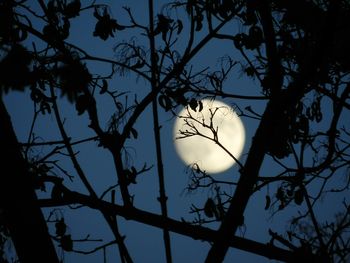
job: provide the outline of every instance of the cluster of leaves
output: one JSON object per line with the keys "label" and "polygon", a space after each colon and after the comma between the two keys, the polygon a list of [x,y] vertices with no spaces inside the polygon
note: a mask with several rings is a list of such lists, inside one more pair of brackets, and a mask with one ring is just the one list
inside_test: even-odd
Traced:
{"label": "cluster of leaves", "polygon": [[75,105],[78,115],[82,115],[90,106],[92,102],[92,99],[90,95],[88,94],[81,94],[83,95],[79,95],[76,99],[76,103]]}
{"label": "cluster of leaves", "polygon": [[0,45],[7,45],[13,43],[17,43],[22,41],[26,39],[27,35],[27,32],[19,27],[15,22],[19,19],[18,18],[14,12],[14,8],[16,7],[16,1],[6,0],[0,2]]}
{"label": "cluster of leaves", "polygon": [[193,98],[189,98],[184,95],[188,92],[189,92],[189,89],[185,87],[181,88],[173,89],[168,89],[164,91],[164,93],[158,96],[158,102],[162,108],[166,111],[174,110],[174,109],[180,105],[185,106],[183,107],[189,106],[193,111],[197,111],[201,112],[203,108],[203,105],[201,101],[192,97]]}
{"label": "cluster of leaves", "polygon": [[296,144],[300,142],[307,144],[311,144],[314,139],[311,133],[310,128],[311,122],[315,122],[318,123],[322,121],[323,115],[321,109],[321,103],[322,97],[318,95],[311,104],[308,108],[301,103],[298,104],[298,108],[297,110],[298,114],[296,118],[292,123],[290,128],[291,134],[291,138],[292,142]]}
{"label": "cluster of leaves", "polygon": [[196,25],[195,30],[200,31],[203,27],[203,22],[205,14],[208,14],[215,17],[220,20],[223,20],[234,17],[242,7],[243,6],[241,1],[221,0],[204,1],[198,0],[189,0],[186,4],[186,10],[189,15],[193,17],[193,21],[194,19]]}
{"label": "cluster of leaves", "polygon": [[212,14],[223,19],[227,19],[229,16],[237,14],[237,11],[240,9],[242,5],[241,1],[219,0],[215,0],[213,1],[206,1],[206,9]]}
{"label": "cluster of leaves", "polygon": [[68,251],[72,251],[73,249],[73,241],[70,234],[67,234],[67,226],[65,222],[63,216],[62,218],[58,220],[55,224],[56,233],[56,238],[58,239],[63,250]]}
{"label": "cluster of leaves", "polygon": [[[301,100],[296,107],[288,109],[286,111],[278,113],[274,117],[275,119],[271,121],[271,126],[275,126],[272,130],[274,140],[268,145],[268,153],[280,159],[287,157],[291,152],[291,143],[298,144],[298,143],[309,144],[311,145],[314,139],[310,129],[310,123],[314,122],[318,123],[322,121],[323,115],[321,109],[322,96],[316,95],[310,106],[306,106]],[[281,94],[279,103],[287,104],[288,102],[284,100],[285,95]]]}
{"label": "cluster of leaves", "polygon": [[[8,51],[4,58],[0,62],[0,73],[1,71],[0,80],[0,89],[6,93],[11,89],[23,91],[25,87],[35,82],[35,75],[31,69],[30,66],[32,62],[33,58],[30,52],[21,45],[19,44],[14,44]],[[20,78],[17,76],[21,76]]]}
{"label": "cluster of leaves", "polygon": [[158,14],[158,21],[155,29],[153,33],[154,33],[155,36],[159,34],[162,34],[162,38],[165,42],[166,40],[166,36],[168,32],[171,28],[171,25],[174,20],[161,14]]}
{"label": "cluster of leaves", "polygon": [[214,200],[212,198],[208,198],[205,204],[203,209],[206,216],[210,218],[215,217],[216,220],[220,220],[224,217],[225,213],[225,211],[219,195],[218,196],[218,203],[216,204]]}
{"label": "cluster of leaves", "polygon": [[95,37],[99,37],[103,40],[107,40],[109,36],[110,37],[114,37],[114,33],[118,30],[120,31],[125,29],[125,27],[117,23],[117,20],[113,19],[110,15],[107,10],[107,8],[103,8],[102,15],[100,10],[96,8],[95,7],[94,16],[97,20],[98,20],[95,27],[93,34]]}
{"label": "cluster of leaves", "polygon": [[200,4],[199,2],[195,1],[188,1],[186,5],[186,10],[189,15],[192,16],[196,26],[195,25],[195,30],[198,31],[200,31],[203,27],[203,20],[204,18],[203,13],[205,10]]}
{"label": "cluster of leaves", "polygon": [[44,36],[45,36],[49,43],[56,44],[65,39],[69,37],[70,23],[70,19],[75,17],[79,15],[81,7],[81,3],[80,0],[74,0],[69,2],[65,1],[50,0],[47,4],[46,10],[46,14],[48,18],[48,23],[44,26],[43,31]]}
{"label": "cluster of leaves", "polygon": [[[31,86],[31,97],[34,102],[40,104],[40,109],[43,114],[51,112],[50,105],[50,98],[45,95],[45,81],[53,82],[53,76],[62,92],[62,96],[66,96],[70,102],[76,101],[78,97],[88,86],[92,79],[92,77],[85,65],[80,62],[78,57],[67,51],[67,54],[54,56],[55,60],[52,61],[55,65],[54,69],[48,67],[47,63],[42,65],[38,56],[34,57],[33,53],[29,51],[19,43],[25,39],[23,31],[12,22],[18,20],[13,11],[15,4],[13,1],[5,1],[1,3],[2,7],[3,16],[1,15],[2,22],[1,25],[5,29],[0,31],[5,35],[0,37],[1,43],[6,50],[5,54],[0,62],[0,70],[2,73],[0,77],[1,92],[7,92],[11,89],[23,91],[25,87]],[[44,26],[43,33],[49,43],[62,46],[62,41],[68,37],[70,25],[69,20],[79,15],[81,4],[79,0],[69,1],[71,2],[51,0],[47,4],[46,10],[48,19],[48,23]],[[83,97],[80,97],[77,109],[80,115],[83,111]]]}
{"label": "cluster of leaves", "polygon": [[[23,91],[24,87],[33,83],[34,81],[34,76],[30,67],[33,59],[32,55],[20,42],[24,41],[27,37],[27,32],[18,25],[19,18],[14,10],[17,5],[15,1],[6,0],[0,2],[0,44],[1,48],[4,52],[0,61],[0,93],[4,92],[7,93],[11,89]],[[22,76],[19,78],[16,76]]]}
{"label": "cluster of leaves", "polygon": [[304,195],[302,189],[298,186],[292,183],[282,183],[277,189],[275,196],[278,201],[280,202],[279,209],[279,210],[283,209],[293,200],[294,200],[295,204],[300,205],[302,204],[304,199]]}
{"label": "cluster of leaves", "polygon": [[[324,33],[319,30],[324,27],[327,20],[327,9],[324,9],[321,4],[317,4],[312,1],[295,2],[275,1],[274,4],[274,9],[284,15],[283,16],[280,22],[281,27],[277,33],[283,37],[283,42],[281,42],[280,51],[281,58],[293,58],[298,64],[302,64],[303,57],[305,54],[306,48],[310,48],[310,45],[315,47],[320,44],[315,41],[317,39]],[[328,57],[324,59],[325,62],[323,66],[327,68],[331,65],[335,65],[338,64],[338,68],[345,71],[349,69],[349,61],[343,58],[348,57],[349,52],[347,48],[345,48],[349,43],[349,39],[343,36],[349,34],[349,22],[348,17],[350,13],[350,6],[348,1],[339,1],[341,2],[339,11],[334,19],[336,22],[335,27],[337,30],[333,31],[333,35],[327,36],[327,37],[322,45],[330,45],[331,49],[328,53],[323,55]],[[327,70],[322,71],[321,75],[323,80],[327,75]],[[301,33],[304,35],[304,39],[298,37],[296,33]],[[308,19],[310,13],[314,14],[312,20]],[[305,39],[309,40],[305,46]]]}
{"label": "cluster of leaves", "polygon": [[45,163],[40,163],[31,162],[33,163],[29,163],[29,173],[33,180],[35,188],[38,189],[40,189],[42,191],[46,191],[46,187],[44,182],[45,181],[40,179],[44,178],[49,175],[49,173],[52,168],[53,167],[49,166]]}
{"label": "cluster of leaves", "polygon": [[[82,64],[78,57],[70,56],[63,56],[62,62],[58,67],[54,69],[54,74],[58,81],[58,85],[62,92],[62,96],[66,96],[70,102],[76,101],[79,95],[83,93],[87,90],[89,85],[92,80],[92,76],[89,71],[86,65]],[[76,107],[78,111],[81,114],[83,110],[80,105]],[[80,96],[80,100],[84,99]]]}
{"label": "cluster of leaves", "polygon": [[184,88],[180,88],[175,90],[171,90],[169,89],[165,90],[165,93],[158,96],[158,101],[161,107],[164,108],[165,111],[167,111],[171,110],[178,105],[182,105],[185,106],[188,104],[188,100],[185,96],[185,93],[188,91]]}
{"label": "cluster of leaves", "polygon": [[263,36],[262,29],[258,26],[254,25],[250,27],[249,32],[248,34],[242,33],[235,35],[234,40],[234,44],[237,49],[241,49],[244,47],[247,49],[252,50],[257,49],[262,45],[263,41]]}

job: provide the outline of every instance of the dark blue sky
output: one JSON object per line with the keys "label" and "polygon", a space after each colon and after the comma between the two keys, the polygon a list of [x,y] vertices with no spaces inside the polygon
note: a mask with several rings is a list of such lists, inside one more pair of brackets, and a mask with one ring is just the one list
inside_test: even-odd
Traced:
{"label": "dark blue sky", "polygon": [[[185,189],[189,181],[185,165],[181,162],[174,149],[172,136],[173,122],[172,116],[159,107],[163,157],[165,172],[166,187],[168,198],[168,213],[171,218],[191,220],[195,215],[187,213],[192,203],[199,207],[203,206],[207,198],[213,196],[213,191],[201,190],[189,194]],[[137,122],[135,128],[140,136],[135,140],[128,140],[126,144],[130,156],[128,163],[140,169],[146,163],[155,167],[139,177],[137,184],[130,187],[130,192],[135,195],[134,203],[136,207],[160,214],[160,207],[157,198],[159,194],[151,108],[149,106]],[[264,243],[269,242],[268,229],[284,233],[291,213],[303,208],[298,206],[271,216],[273,210],[264,210],[266,194],[274,195],[276,189],[272,185],[269,190],[263,189],[252,196],[245,214],[245,225],[236,234]],[[92,9],[82,13],[80,18],[72,20],[71,36],[68,41],[84,49],[91,55],[114,59],[113,47],[119,42],[133,39],[147,48],[146,38],[139,35],[140,31],[129,31],[117,32],[116,37],[105,41],[91,36],[96,22],[92,15]],[[118,217],[121,233],[126,236],[126,244],[135,262],[166,262],[163,248],[162,231],[136,222],[128,221]],[[109,187],[117,182],[112,158],[109,152],[97,146],[97,141],[73,147],[78,152],[78,158],[85,173],[99,196]],[[87,208],[76,210],[64,208],[62,212],[74,240],[81,239],[89,234],[92,239],[103,239],[105,243],[111,241],[113,237],[102,216],[95,211]],[[32,104],[28,93],[11,92],[4,99],[10,113],[19,140],[24,143],[27,139],[33,115]],[[174,262],[203,262],[210,247],[208,243],[171,233],[171,237]],[[201,51],[192,62],[195,70],[200,70],[208,66],[212,70],[219,69],[218,57],[228,55],[237,60],[244,60],[234,49],[231,42],[214,41]],[[59,103],[67,132],[73,141],[94,136],[94,132],[88,128],[89,121],[86,113],[78,117],[74,106],[62,98]],[[141,79],[136,80],[135,75],[130,73],[123,77],[116,75],[109,83],[109,88],[121,91],[130,91],[128,98],[129,103],[133,103],[134,95],[140,100],[150,90],[150,86]],[[125,5],[131,7],[137,21],[148,25],[147,1],[102,1],[110,5],[110,11],[120,24],[129,23],[125,13],[121,7]],[[228,92],[244,95],[261,95],[258,83],[246,78],[238,66],[225,86]],[[53,115],[40,116],[34,128],[34,133],[44,141],[61,139]],[[96,96],[102,128],[106,128],[109,119],[114,110],[112,100],[103,96]],[[224,262],[269,262],[267,259],[234,249],[230,249]],[[240,161],[244,163],[253,136],[259,121],[242,117],[246,130],[246,145]],[[64,253],[65,262],[102,262],[102,251],[95,254],[86,256],[72,253]],[[249,105],[257,112],[262,113],[265,106],[264,102],[223,99],[226,103],[244,108]],[[322,204],[328,209],[323,209],[320,217],[327,218],[337,210],[339,201],[344,196],[336,196]],[[261,170],[261,176],[274,176],[282,169],[267,158]],[[93,74],[104,74],[111,66],[100,63],[87,61],[88,66]],[[237,181],[239,175],[238,167],[234,166],[226,172],[215,176],[215,178]],[[71,162],[68,158],[58,156],[61,166],[69,172],[75,175]],[[109,262],[118,262],[118,252],[114,246],[107,249]],[[82,190],[82,185],[77,176],[72,183],[65,179],[67,186],[74,190]],[[75,249],[85,250],[103,243],[75,243]],[[235,32],[246,30],[241,27],[234,25],[223,30]],[[49,148],[39,148],[32,155],[44,154]],[[179,50],[186,39],[184,33],[179,41]],[[26,44],[29,48],[32,40],[40,45],[36,39],[29,39]],[[161,11],[161,6],[156,6],[155,15]],[[33,24],[40,29],[42,25],[38,22]],[[157,46],[161,44],[159,36]],[[45,210],[46,215],[51,210]],[[213,229],[218,224],[212,224]],[[203,33],[198,35],[199,40]],[[57,168],[56,173],[61,175]]]}

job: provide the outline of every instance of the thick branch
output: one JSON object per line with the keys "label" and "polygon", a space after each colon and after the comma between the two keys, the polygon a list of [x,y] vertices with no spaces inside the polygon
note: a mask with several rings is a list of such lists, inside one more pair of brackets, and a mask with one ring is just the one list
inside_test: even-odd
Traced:
{"label": "thick branch", "polygon": [[[296,106],[304,94],[309,78],[315,74],[318,67],[322,62],[324,50],[330,45],[330,40],[325,38],[332,34],[331,32],[335,22],[336,7],[329,10],[329,17],[325,24],[325,32],[319,40],[320,45],[309,50],[308,55],[305,59],[305,63],[300,66],[300,71],[286,92],[286,95],[280,94],[280,96],[273,96],[269,102],[263,115],[259,126],[253,139],[251,147],[243,170],[227,213],[218,231],[217,238],[208,254],[206,261],[208,263],[219,262],[223,261],[229,246],[229,242],[243,220],[243,215],[249,199],[252,194],[259,175],[259,171],[270,142],[274,140],[273,135],[276,128],[274,126],[285,118],[283,112],[288,112]],[[272,71],[273,68],[269,68],[269,74],[273,73],[278,75],[271,75],[270,79],[280,78],[278,71]],[[272,15],[265,14],[265,19],[270,20]],[[272,85],[277,85],[279,81],[273,81]],[[272,26],[272,22],[264,22]],[[266,10],[261,12],[262,17],[266,11]],[[279,93],[276,86],[274,90]],[[272,57],[271,61],[277,59]],[[267,0],[264,4],[267,5]]]}
{"label": "thick branch", "polygon": [[[24,263],[33,261],[42,263],[51,262],[59,262],[56,252],[49,234],[45,219],[40,209],[32,180],[28,173],[27,165],[20,152],[20,148],[7,111],[1,99],[0,102],[0,163],[2,171],[0,178],[0,209],[5,221],[5,226],[9,229],[11,237],[14,243],[19,260]],[[35,243],[32,242],[35,237]]]}
{"label": "thick branch", "polygon": [[[159,200],[161,207],[161,212],[165,219],[168,217],[167,206],[167,198],[165,189],[164,174],[161,145],[159,120],[158,115],[157,100],[155,96],[152,102],[153,119],[154,127],[154,133],[156,150],[157,158],[157,167],[159,182],[159,194],[160,192]],[[158,89],[159,81],[158,65],[157,65],[155,44],[154,27],[153,0],[149,0],[149,14],[150,32],[149,36],[151,53],[151,83],[152,89]],[[163,236],[165,248],[166,259],[167,263],[172,263],[171,247],[169,231],[165,227],[163,230]]]}
{"label": "thick branch", "polygon": [[[59,206],[77,203],[85,205],[91,208],[105,211],[111,214],[121,216],[128,220],[132,220],[162,229],[167,229],[172,232],[187,236],[197,240],[202,240],[210,242],[214,241],[216,238],[217,232],[211,229],[200,226],[192,225],[186,222],[182,222],[159,215],[138,209],[134,207],[127,207],[109,203],[103,200],[98,199],[65,189],[64,199],[60,200],[45,199],[39,200],[41,207],[50,207]],[[229,241],[229,246],[249,252],[269,258],[284,261],[290,261],[297,256],[294,252],[279,248],[269,244],[264,244],[251,240],[239,237],[231,237]]]}

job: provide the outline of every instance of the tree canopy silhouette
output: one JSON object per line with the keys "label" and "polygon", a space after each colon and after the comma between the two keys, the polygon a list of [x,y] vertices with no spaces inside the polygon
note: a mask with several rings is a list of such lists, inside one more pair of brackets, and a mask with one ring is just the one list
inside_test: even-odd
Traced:
{"label": "tree canopy silhouette", "polygon": [[[348,199],[350,176],[350,78],[350,39],[350,2],[325,0],[212,0],[162,1],[161,5],[149,0],[143,17],[136,17],[134,9],[115,3],[112,7],[125,14],[120,17],[112,16],[116,11],[101,1],[59,0],[1,0],[0,5],[0,159],[2,169],[0,180],[0,262],[10,262],[12,256],[4,244],[13,242],[15,259],[21,262],[61,262],[63,254],[89,254],[114,248],[119,252],[120,262],[133,262],[133,256],[139,251],[131,251],[128,242],[128,228],[120,224],[122,220],[139,222],[162,230],[164,244],[157,253],[162,254],[168,263],[174,261],[174,254],[180,253],[172,242],[172,232],[211,244],[204,262],[223,262],[229,249],[246,251],[259,256],[286,262],[348,262],[350,251],[350,208]],[[207,172],[196,162],[183,175],[189,178],[186,192],[202,195],[202,201],[194,200],[189,214],[185,210],[180,220],[173,219],[167,188],[169,173],[165,142],[162,118],[176,118],[180,108],[187,107],[189,113],[202,111],[202,99],[225,99],[242,119],[251,122],[246,152],[236,165],[226,177],[217,177]],[[78,215],[81,207],[88,207],[103,218],[113,236],[112,240],[95,240],[88,235],[83,240],[73,235],[63,211],[73,209]],[[272,225],[265,233],[267,243],[245,237],[244,232],[249,230],[246,208],[256,196],[264,204],[260,212],[273,218],[283,213],[289,218],[280,224],[285,228],[274,229]],[[108,152],[114,171],[102,172],[110,178],[105,182],[113,182],[100,191],[98,182],[87,175],[86,163],[79,158],[81,147],[92,143],[97,154]],[[9,95],[24,96],[30,103],[15,106],[34,112],[27,136],[16,136],[19,132],[6,103]],[[160,214],[137,207],[140,196],[133,186],[147,187],[142,178],[147,175],[158,179]],[[145,157],[144,166],[131,162],[132,143],[142,144],[154,138],[154,156]],[[148,124],[153,125],[153,138],[145,138],[136,124],[145,116],[149,116]],[[80,138],[71,135],[66,119],[78,120],[89,119],[79,127]],[[184,137],[202,135],[187,122],[180,134]],[[121,79],[131,79],[142,83],[139,88],[120,87]],[[220,128],[208,126],[216,144],[220,145]],[[57,123],[57,129],[46,123],[46,128],[36,129],[40,122],[49,123],[47,116]],[[330,202],[334,202],[332,209],[338,211],[332,216],[324,216]],[[87,39],[96,45],[90,51],[83,42]],[[93,242],[94,248],[84,251],[84,244]],[[54,130],[53,138],[45,135],[46,129]],[[75,28],[76,23],[83,28],[81,35]],[[107,101],[112,103],[113,110],[106,110]],[[215,60],[201,62],[206,55]],[[246,87],[238,88],[243,78]],[[100,46],[109,52],[99,53]],[[101,260],[107,261],[106,253]],[[204,259],[190,259],[197,262]]]}

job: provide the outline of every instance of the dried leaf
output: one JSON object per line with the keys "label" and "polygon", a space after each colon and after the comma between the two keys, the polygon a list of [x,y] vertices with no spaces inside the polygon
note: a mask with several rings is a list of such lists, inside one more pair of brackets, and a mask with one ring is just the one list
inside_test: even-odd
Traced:
{"label": "dried leaf", "polygon": [[76,104],[75,106],[78,113],[78,115],[82,115],[88,108],[90,103],[90,99],[89,96],[84,94],[85,95],[80,95],[76,100]]}
{"label": "dried leaf", "polygon": [[265,210],[269,209],[271,203],[271,199],[269,195],[266,195],[265,199],[266,197],[265,209],[264,207]]}
{"label": "dried leaf", "polygon": [[168,111],[172,108],[172,104],[171,101],[169,97],[165,95],[161,95],[158,97],[158,101],[161,107],[162,107],[166,110],[164,111]]}
{"label": "dried leaf", "polygon": [[196,112],[196,108],[198,107],[198,103],[196,99],[192,98],[189,103],[189,105],[192,110]]}
{"label": "dried leaf", "polygon": [[177,22],[178,27],[177,30],[177,34],[180,34],[181,33],[183,29],[183,25],[182,21],[178,19]]}
{"label": "dried leaf", "polygon": [[81,5],[81,4],[80,0],[75,0],[66,5],[66,6],[64,10],[64,15],[68,18],[72,18],[78,16],[80,11]]}
{"label": "dried leaf", "polygon": [[212,198],[208,198],[205,204],[204,208],[204,212],[207,217],[211,218],[217,213],[216,210],[216,206]]}
{"label": "dried leaf", "polygon": [[198,110],[200,113],[203,109],[203,103],[200,101],[198,101],[199,108]]}
{"label": "dried leaf", "polygon": [[71,235],[66,235],[62,236],[62,237],[60,241],[62,249],[66,251],[72,251],[73,249],[73,242],[71,238]]}
{"label": "dried leaf", "polygon": [[65,223],[63,218],[61,219],[57,222],[55,224],[56,232],[56,236],[64,236],[66,232],[67,227]]}
{"label": "dried leaf", "polygon": [[294,196],[294,200],[297,205],[301,205],[304,199],[304,197],[302,189],[297,189],[299,190],[295,191]]}

